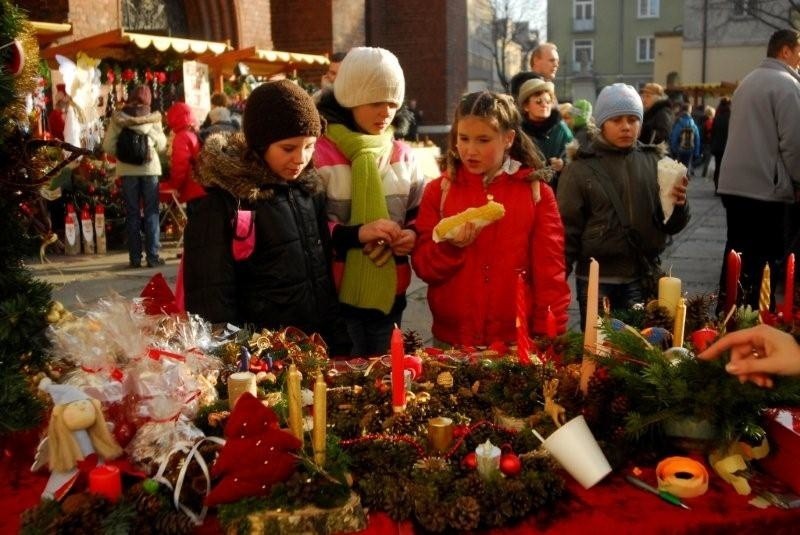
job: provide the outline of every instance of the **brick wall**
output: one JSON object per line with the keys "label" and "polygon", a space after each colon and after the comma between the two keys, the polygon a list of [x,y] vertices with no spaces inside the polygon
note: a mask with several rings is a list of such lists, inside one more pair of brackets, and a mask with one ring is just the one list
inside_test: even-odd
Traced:
{"label": "brick wall", "polygon": [[330,53],[333,39],[333,19],[332,0],[271,0],[272,38],[275,49],[316,54],[325,54]]}
{"label": "brick wall", "polygon": [[450,124],[456,101],[467,87],[466,14],[466,0],[405,0],[401,2],[390,0],[369,0],[367,4],[367,40],[369,45],[387,48],[396,54],[403,68],[406,80],[406,99],[417,98],[419,109],[424,112],[423,124]]}
{"label": "brick wall", "polygon": [[73,26],[72,36],[61,41],[68,41],[80,39],[120,27],[120,18],[117,3],[106,0],[69,0],[69,21]]}
{"label": "brick wall", "polygon": [[254,46],[261,48],[272,49],[274,44],[273,39],[275,20],[272,11],[271,4],[276,3],[269,0],[240,0],[232,3],[238,8],[239,48]]}
{"label": "brick wall", "polygon": [[31,20],[58,23],[64,23],[68,21],[69,5],[69,0],[21,0],[12,3],[25,10]]}

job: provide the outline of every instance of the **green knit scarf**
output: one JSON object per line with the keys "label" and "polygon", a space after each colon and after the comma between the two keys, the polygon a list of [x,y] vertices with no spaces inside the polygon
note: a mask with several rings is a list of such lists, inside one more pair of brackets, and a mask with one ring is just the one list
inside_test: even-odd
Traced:
{"label": "green knit scarf", "polygon": [[[329,124],[326,134],[351,162],[351,212],[349,224],[354,225],[368,223],[381,218],[388,218],[389,215],[378,165],[379,160],[393,149],[393,129],[389,129],[381,135],[371,135],[355,132],[340,124]],[[388,315],[395,300],[397,280],[396,267],[393,257],[380,268],[359,249],[352,249],[347,252],[344,272],[339,295],[340,301],[359,308],[376,309]]]}

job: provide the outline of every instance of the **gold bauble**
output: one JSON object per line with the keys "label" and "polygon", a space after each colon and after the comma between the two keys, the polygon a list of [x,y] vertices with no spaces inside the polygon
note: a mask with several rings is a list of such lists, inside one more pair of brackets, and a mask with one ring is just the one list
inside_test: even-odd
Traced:
{"label": "gold bauble", "polygon": [[452,388],[454,381],[452,374],[448,371],[444,371],[439,374],[438,375],[436,380],[437,384],[445,388]]}

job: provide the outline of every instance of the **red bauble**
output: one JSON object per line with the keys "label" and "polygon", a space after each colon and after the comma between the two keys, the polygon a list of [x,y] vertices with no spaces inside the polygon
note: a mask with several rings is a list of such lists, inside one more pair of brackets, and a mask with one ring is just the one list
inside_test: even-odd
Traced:
{"label": "red bauble", "polygon": [[467,469],[472,470],[477,469],[477,457],[475,452],[470,452],[464,456],[461,462],[462,466]]}
{"label": "red bauble", "polygon": [[421,358],[415,355],[404,355],[403,365],[404,369],[411,370],[411,379],[413,380],[422,375],[423,366],[423,362]]}
{"label": "red bauble", "polygon": [[126,447],[133,437],[136,432],[134,425],[128,422],[121,422],[116,425],[113,432],[114,437],[121,447]]}
{"label": "red bauble", "polygon": [[22,45],[19,40],[13,40],[8,46],[11,50],[11,56],[6,68],[9,73],[15,77],[20,75],[25,65],[25,54]]}
{"label": "red bauble", "polygon": [[706,327],[693,332],[690,336],[690,340],[692,344],[697,352],[702,352],[719,337],[719,332],[712,328]]}
{"label": "red bauble", "polygon": [[500,471],[505,475],[511,477],[518,475],[522,471],[522,466],[520,458],[512,452],[510,452],[502,455],[500,459]]}

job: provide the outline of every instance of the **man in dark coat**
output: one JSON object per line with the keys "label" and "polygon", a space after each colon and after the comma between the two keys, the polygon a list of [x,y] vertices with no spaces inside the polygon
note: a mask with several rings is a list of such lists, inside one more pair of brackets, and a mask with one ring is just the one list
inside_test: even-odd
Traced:
{"label": "man in dark coat", "polygon": [[646,144],[658,144],[669,141],[669,137],[672,130],[674,119],[671,103],[661,85],[656,83],[647,83],[640,91],[644,108],[644,112],[639,141]]}

